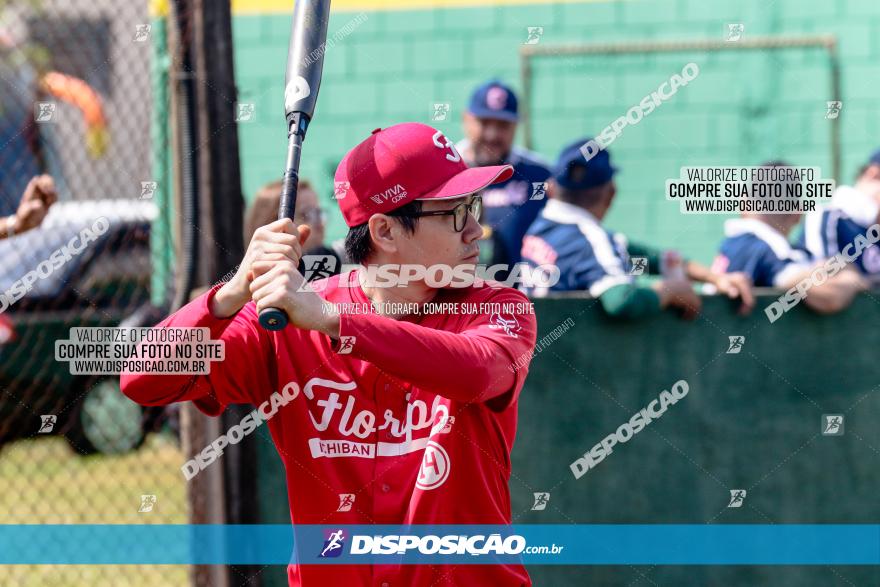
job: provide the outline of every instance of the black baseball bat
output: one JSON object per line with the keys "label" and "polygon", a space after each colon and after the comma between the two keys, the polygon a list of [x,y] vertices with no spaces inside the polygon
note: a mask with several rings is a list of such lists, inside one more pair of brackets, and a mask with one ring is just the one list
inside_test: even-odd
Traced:
{"label": "black baseball bat", "polygon": [[[278,218],[293,218],[295,213],[301,151],[307,128],[313,116],[321,81],[331,0],[296,0],[294,9],[285,78],[284,102],[285,116],[288,132],[288,148]],[[259,322],[264,328],[270,330],[281,330],[288,324],[288,318],[283,310],[276,308],[266,308],[259,313]]]}

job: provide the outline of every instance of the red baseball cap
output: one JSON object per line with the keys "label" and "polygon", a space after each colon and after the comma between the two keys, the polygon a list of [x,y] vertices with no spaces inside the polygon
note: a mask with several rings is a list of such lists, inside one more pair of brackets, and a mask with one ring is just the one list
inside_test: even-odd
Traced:
{"label": "red baseball cap", "polygon": [[462,197],[481,190],[492,184],[505,181],[513,175],[513,168],[508,165],[469,168],[453,144],[441,131],[420,123],[402,123],[383,129],[375,129],[371,135],[346,154],[336,170],[334,192],[347,225],[351,227],[366,223],[373,214],[389,212],[414,200],[447,199]]}

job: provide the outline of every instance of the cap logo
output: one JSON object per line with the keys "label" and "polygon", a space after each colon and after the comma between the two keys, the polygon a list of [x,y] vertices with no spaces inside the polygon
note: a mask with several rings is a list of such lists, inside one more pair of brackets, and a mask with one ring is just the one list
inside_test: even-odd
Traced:
{"label": "cap logo", "polygon": [[380,205],[389,200],[390,199],[392,203],[396,203],[403,199],[407,196],[407,190],[399,183],[394,186],[378,194],[371,196],[371,200],[377,204]]}
{"label": "cap logo", "polygon": [[344,198],[350,188],[350,182],[346,181],[334,181],[334,199],[340,200]]}
{"label": "cap logo", "polygon": [[[434,145],[438,148],[443,149],[448,149],[452,154],[446,153],[446,159],[452,162],[459,162],[462,158],[451,141],[443,135],[441,131],[437,131],[432,137]],[[443,139],[443,143],[439,140]]]}
{"label": "cap logo", "polygon": [[504,108],[507,102],[507,92],[503,87],[493,86],[488,89],[486,97],[486,102],[488,107],[494,110],[500,110]]}

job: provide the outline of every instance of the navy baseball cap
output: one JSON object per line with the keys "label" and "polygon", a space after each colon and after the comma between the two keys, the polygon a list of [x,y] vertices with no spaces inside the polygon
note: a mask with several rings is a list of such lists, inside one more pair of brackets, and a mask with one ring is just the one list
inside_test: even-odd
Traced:
{"label": "navy baseball cap", "polygon": [[877,149],[871,156],[869,160],[869,164],[873,164],[880,165],[880,149]]}
{"label": "navy baseball cap", "polygon": [[[566,146],[561,152],[554,170],[554,179],[563,188],[577,190],[583,190],[602,185],[610,180],[618,169],[610,164],[610,155],[607,150],[599,148],[595,142],[587,146],[592,139],[588,137]],[[593,153],[588,161],[584,152]]]}
{"label": "navy baseball cap", "polygon": [[505,120],[514,122],[518,121],[518,104],[516,96],[510,87],[497,80],[492,80],[477,87],[471,97],[468,111],[476,117]]}

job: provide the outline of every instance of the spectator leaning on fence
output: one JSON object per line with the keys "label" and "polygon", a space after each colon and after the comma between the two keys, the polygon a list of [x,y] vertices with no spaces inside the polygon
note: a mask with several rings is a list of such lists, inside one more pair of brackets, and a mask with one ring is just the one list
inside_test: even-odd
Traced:
{"label": "spectator leaning on fence", "polygon": [[[481,243],[481,259],[486,263],[511,265],[520,261],[520,251],[524,234],[545,204],[544,186],[550,175],[549,164],[535,153],[513,145],[518,119],[517,99],[512,89],[498,81],[490,81],[478,87],[472,95],[468,110],[463,116],[465,138],[455,146],[470,166],[512,165],[515,173],[509,180],[489,187],[482,192],[484,233],[489,237]],[[498,271],[496,279],[503,281],[510,271]]]}
{"label": "spectator leaning on fence", "polygon": [[[830,203],[807,214],[804,221],[804,227],[799,239],[798,244],[816,258],[827,258],[854,246],[854,242],[859,235],[863,237],[869,236],[869,228],[880,223],[880,149],[871,156],[869,161],[860,171],[854,186],[838,186]],[[875,242],[862,251],[852,264],[867,279],[874,283],[880,282],[880,244]]]}
{"label": "spectator leaning on fence", "polygon": [[[775,214],[743,213],[741,218],[726,220],[725,225],[725,237],[712,267],[715,272],[744,272],[750,277],[756,287],[773,287],[787,290],[810,278],[811,273],[822,264],[802,249],[792,246],[788,240],[788,236],[801,219],[803,213]],[[839,311],[849,305],[855,295],[865,287],[865,282],[852,267],[846,267],[822,283],[812,283],[804,302],[816,311],[827,313]],[[766,167],[779,167],[788,166],[785,162],[774,161],[762,164]]]}
{"label": "spectator leaning on fence", "polygon": [[[560,280],[548,291],[568,291],[585,290],[600,300],[603,307],[610,315],[618,317],[642,317],[666,308],[678,308],[685,317],[694,317],[701,309],[701,300],[694,291],[691,280],[711,283],[722,293],[742,300],[744,310],[748,312],[754,303],[747,278],[741,274],[716,274],[694,261],[681,260],[675,252],[662,252],[647,246],[629,243],[624,235],[604,229],[602,222],[615,198],[616,188],[613,177],[617,169],[611,165],[609,152],[605,149],[587,161],[580,149],[591,139],[583,139],[568,146],[561,152],[549,188],[549,200],[539,216],[529,229],[523,243],[522,258],[531,265],[554,264],[560,269]],[[678,276],[667,270],[668,277],[648,287],[637,285],[632,260],[635,256],[646,259],[646,264],[638,263],[637,267],[644,267],[646,273],[659,274],[665,259],[680,259]],[[533,295],[545,295],[547,291],[530,290]]]}
{"label": "spectator leaning on fence", "polygon": [[57,196],[53,179],[47,175],[41,175],[32,178],[27,185],[15,213],[2,219],[3,223],[0,229],[0,239],[8,238],[40,226],[47,214],[49,209],[57,200]]}
{"label": "spectator leaning on fence", "polygon": [[[312,231],[303,245],[304,258],[300,260],[299,271],[310,281],[338,274],[341,268],[341,259],[335,251],[324,244],[326,219],[326,211],[320,207],[318,194],[307,179],[299,179],[294,224],[299,225],[308,225]],[[256,229],[271,223],[277,220],[282,186],[282,180],[277,180],[264,185],[257,193],[246,214],[244,230],[244,241],[246,245],[250,242]],[[317,259],[322,270],[314,270],[312,262]],[[308,260],[305,256],[314,256]],[[306,261],[311,261],[306,268]],[[322,257],[324,262],[320,263]]]}

